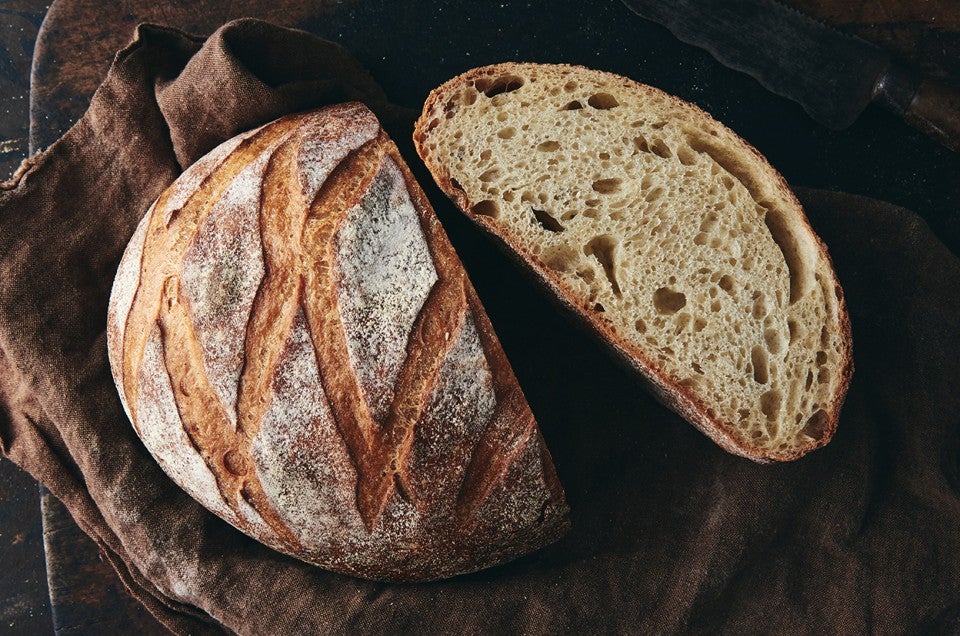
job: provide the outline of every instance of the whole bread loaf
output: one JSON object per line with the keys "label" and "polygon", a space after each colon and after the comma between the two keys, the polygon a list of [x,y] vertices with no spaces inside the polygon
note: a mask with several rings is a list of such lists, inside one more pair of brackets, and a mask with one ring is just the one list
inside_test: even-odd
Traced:
{"label": "whole bread loaf", "polygon": [[171,478],[199,502],[247,534],[276,549],[331,570],[377,580],[408,581],[436,579],[491,566],[555,541],[568,527],[567,508],[547,448],[486,315],[432,209],[394,146],[366,106],[351,103],[286,117],[222,144],[187,170],[150,208],[129,244],[118,270],[108,312],[109,359],[122,402],[141,440]]}
{"label": "whole bread loaf", "polygon": [[850,328],[843,295],[824,245],[811,229],[799,203],[779,175],[756,150],[698,108],[658,90],[612,74],[571,66],[509,63],[473,69],[431,92],[415,130],[416,148],[440,186],[477,226],[490,233],[629,366],[639,372],[661,399],[729,451],[760,461],[794,459],[832,439],[852,371]]}

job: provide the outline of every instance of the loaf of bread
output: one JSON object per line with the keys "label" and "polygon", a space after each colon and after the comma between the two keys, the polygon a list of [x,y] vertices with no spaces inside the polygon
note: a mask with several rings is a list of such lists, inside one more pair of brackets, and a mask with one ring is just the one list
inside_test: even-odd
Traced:
{"label": "loaf of bread", "polygon": [[170,477],[200,503],[250,536],[278,550],[335,571],[377,580],[408,581],[436,579],[495,565],[555,541],[568,527],[567,508],[549,453],[487,317],[431,207],[394,146],[368,108],[354,102],[284,118],[224,143],[192,166],[152,205],[130,242],[117,273],[109,307],[108,340],[111,368],[124,406],[141,440]]}
{"label": "loaf of bread", "polygon": [[431,92],[413,136],[419,153],[440,186],[477,226],[490,233],[629,366],[641,374],[659,397],[724,448],[760,462],[795,459],[831,440],[852,371],[850,328],[843,295],[824,245],[811,229],[799,203],[779,175],[754,148],[699,109],[658,90],[612,74],[564,65],[504,64],[471,70]]}

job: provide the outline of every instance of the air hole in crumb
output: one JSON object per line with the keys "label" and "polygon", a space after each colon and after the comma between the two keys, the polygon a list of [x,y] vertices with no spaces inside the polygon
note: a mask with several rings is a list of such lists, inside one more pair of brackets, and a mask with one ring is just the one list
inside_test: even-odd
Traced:
{"label": "air hole in crumb", "polygon": [[584,251],[587,256],[594,256],[602,266],[604,273],[610,284],[614,294],[619,298],[621,295],[621,289],[617,279],[617,269],[616,256],[617,240],[608,235],[602,235],[594,238],[586,245]]}
{"label": "air hole in crumb", "polygon": [[822,439],[828,430],[828,425],[829,417],[825,410],[819,409],[811,415],[804,427],[800,432],[804,435],[818,441]]}
{"label": "air hole in crumb", "polygon": [[691,149],[685,146],[680,146],[677,151],[677,157],[683,165],[691,166],[696,164],[697,160],[697,154]]}
{"label": "air hole in crumb", "polygon": [[490,200],[483,200],[471,207],[471,211],[475,214],[495,218],[499,217],[499,206],[496,201]]}
{"label": "air hole in crumb", "polygon": [[686,305],[686,298],[684,294],[667,287],[660,287],[654,293],[653,298],[654,306],[658,313],[663,314],[674,314]]}
{"label": "air hole in crumb", "polygon": [[594,304],[594,309],[599,312],[605,312],[605,308],[604,307],[601,303],[598,302]]}
{"label": "air hole in crumb", "polygon": [[692,365],[691,366],[695,372],[701,375],[704,375],[704,372],[702,368],[698,363],[694,362],[690,364]]}
{"label": "air hole in crumb", "polygon": [[562,110],[568,111],[579,110],[584,108],[583,104],[577,100],[573,100],[565,105]]}
{"label": "air hole in crumb", "polygon": [[707,235],[701,232],[696,235],[693,240],[696,245],[701,246],[706,244],[707,240]]}
{"label": "air hole in crumb", "polygon": [[789,222],[779,213],[769,209],[764,217],[764,221],[773,239],[781,249],[788,271],[790,290],[790,304],[800,299],[805,292],[803,291],[804,280],[808,275],[808,267],[803,258],[797,245],[798,239],[794,237],[793,231],[789,227]]}
{"label": "air hole in crumb", "polygon": [[705,319],[697,317],[694,322],[694,332],[700,332],[706,327],[707,323]]}
{"label": "air hole in crumb", "polygon": [[578,88],[578,84],[574,81],[571,80],[566,83],[563,88],[564,91],[569,93],[574,91]]}
{"label": "air hole in crumb", "polygon": [[555,270],[568,272],[574,269],[580,260],[576,249],[568,245],[563,244],[552,246],[545,249],[542,255],[543,261],[551,268]]}
{"label": "air hole in crumb", "polygon": [[761,294],[755,300],[752,314],[755,319],[763,319],[769,312],[765,297]]}
{"label": "air hole in crumb", "polygon": [[471,105],[475,103],[478,96],[478,92],[471,86],[466,88],[461,91],[460,98],[461,103],[467,105]]}
{"label": "air hole in crumb", "polygon": [[686,313],[682,313],[677,316],[676,322],[676,326],[674,331],[675,335],[679,335],[681,333],[691,324],[692,318],[690,314]]}
{"label": "air hole in crumb", "polygon": [[718,285],[721,289],[731,295],[734,285],[733,277],[726,275],[721,276],[718,282]]}
{"label": "air hole in crumb", "polygon": [[672,152],[665,142],[661,139],[658,139],[653,142],[651,149],[654,154],[662,158],[671,158],[673,154]]}
{"label": "air hole in crumb", "polygon": [[488,149],[484,149],[480,154],[480,159],[483,161],[489,161],[492,156],[492,151]]}
{"label": "air hole in crumb", "polygon": [[764,337],[766,346],[770,353],[776,355],[781,353],[783,349],[783,337],[780,331],[774,328],[769,328],[764,331]]}
{"label": "air hole in crumb", "polygon": [[647,329],[646,322],[641,319],[637,319],[634,326],[637,332],[641,334],[646,333]]}
{"label": "air hole in crumb", "polygon": [[500,175],[500,169],[494,168],[483,172],[479,177],[480,182],[490,182],[496,180]]}
{"label": "air hole in crumb", "polygon": [[589,285],[592,284],[595,279],[595,275],[592,268],[588,269],[585,268],[581,269],[577,269],[575,273],[577,276]]}
{"label": "air hole in crumb", "polygon": [[622,180],[618,178],[609,178],[607,179],[602,179],[594,181],[592,185],[592,189],[597,192],[603,194],[609,194],[614,193],[620,190],[622,184]]}
{"label": "air hole in crumb", "polygon": [[633,142],[635,146],[639,151],[647,153],[651,152],[649,145],[646,139],[643,135],[639,135],[634,138]]}
{"label": "air hole in crumb", "polygon": [[819,366],[823,366],[827,361],[827,355],[825,351],[818,351],[816,355],[816,364]]}
{"label": "air hole in crumb", "polygon": [[830,369],[827,367],[821,367],[818,372],[817,376],[817,380],[819,384],[828,384],[830,380]]}
{"label": "air hole in crumb", "polygon": [[813,383],[814,377],[812,371],[808,371],[807,374],[805,385],[805,389],[808,390],[810,389]]}
{"label": "air hole in crumb", "polygon": [[768,420],[774,420],[779,413],[781,401],[781,395],[779,391],[775,389],[772,389],[761,395],[760,400],[761,412],[765,415]]}
{"label": "air hole in crumb", "polygon": [[522,87],[525,83],[522,77],[507,74],[494,79],[488,78],[481,78],[475,81],[476,88],[482,92],[488,97],[493,97],[500,94],[514,91]]}
{"label": "air hole in crumb", "polygon": [[646,202],[653,202],[662,197],[664,193],[664,188],[659,186],[649,191],[644,198]]}
{"label": "air hole in crumb", "polygon": [[612,94],[601,92],[592,95],[588,100],[588,104],[595,109],[604,110],[613,108],[619,105],[618,101]]}
{"label": "air hole in crumb", "polygon": [[510,127],[506,127],[497,132],[497,136],[502,139],[509,139],[513,138],[516,134],[516,129],[511,126]]}
{"label": "air hole in crumb", "polygon": [[554,152],[560,148],[560,144],[556,141],[551,140],[540,143],[537,147],[537,150],[543,152]]}
{"label": "air hole in crumb", "polygon": [[531,208],[533,214],[537,222],[544,230],[555,233],[562,232],[565,228],[552,216],[546,211],[534,208]]}
{"label": "air hole in crumb", "polygon": [[789,339],[789,343],[792,345],[799,337],[799,327],[796,321],[792,320],[788,320]]}
{"label": "air hole in crumb", "polygon": [[762,347],[754,346],[751,352],[751,360],[753,368],[753,376],[755,381],[759,384],[767,384],[769,380],[768,363],[767,353]]}
{"label": "air hole in crumb", "polygon": [[598,158],[602,160],[609,160],[611,155],[607,152],[601,152],[599,153],[598,154]]}

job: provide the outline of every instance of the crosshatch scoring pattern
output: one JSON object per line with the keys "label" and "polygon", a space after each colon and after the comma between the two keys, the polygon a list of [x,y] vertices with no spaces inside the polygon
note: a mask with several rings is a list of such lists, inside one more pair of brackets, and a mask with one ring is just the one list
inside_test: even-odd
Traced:
{"label": "crosshatch scoring pattern", "polygon": [[517,533],[539,533],[563,517],[562,493],[533,418],[460,265],[391,141],[363,105],[349,105],[286,118],[222,145],[185,173],[154,205],[127,248],[111,301],[111,364],[129,414],[142,439],[170,476],[202,503],[241,530],[281,550],[323,564],[363,574],[407,559],[432,543],[430,576],[463,568],[483,536],[495,554],[514,548],[501,544]]}

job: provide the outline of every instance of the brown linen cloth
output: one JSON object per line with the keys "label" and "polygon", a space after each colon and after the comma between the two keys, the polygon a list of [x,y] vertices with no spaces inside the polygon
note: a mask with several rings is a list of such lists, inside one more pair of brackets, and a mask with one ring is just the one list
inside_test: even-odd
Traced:
{"label": "brown linen cloth", "polygon": [[[113,274],[129,236],[151,202],[183,169],[222,140],[283,114],[345,99],[364,100],[389,122],[399,122],[377,86],[342,49],[307,34],[246,20],[228,24],[204,42],[170,29],[141,25],[132,45],[120,52],[85,116],[54,146],[37,156],[0,193],[0,435],[3,451],[60,497],[136,597],[175,632],[306,633],[512,633],[712,631],[806,633],[956,631],[960,622],[960,263],[916,215],[869,199],[816,191],[800,191],[814,227],[830,247],[852,312],[857,370],[834,442],[791,465],[759,466],[724,453],[648,398],[628,376],[602,368],[600,381],[590,376],[604,358],[571,338],[568,346],[543,352],[542,381],[527,387],[573,507],[573,530],[566,538],[530,557],[477,574],[431,584],[387,585],[336,575],[283,556],[249,539],[195,503],[165,476],[140,443],[122,411],[107,365],[104,321]],[[409,136],[409,121],[392,132]],[[570,365],[571,355],[592,364]]]}

